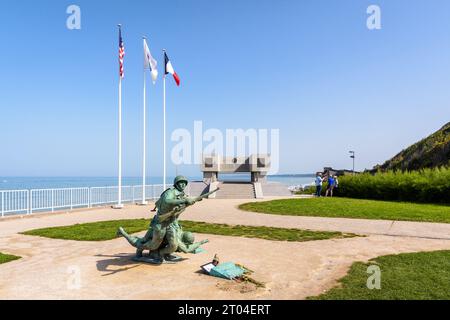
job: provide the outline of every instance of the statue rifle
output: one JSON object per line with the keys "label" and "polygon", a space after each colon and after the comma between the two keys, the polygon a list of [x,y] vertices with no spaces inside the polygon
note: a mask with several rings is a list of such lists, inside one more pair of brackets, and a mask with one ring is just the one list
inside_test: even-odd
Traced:
{"label": "statue rifle", "polygon": [[[220,188],[217,188],[217,189],[199,196],[199,197],[194,198],[195,203],[196,202],[201,201],[206,198],[220,190]],[[185,204],[182,204],[177,206],[176,206],[171,213],[173,214],[171,215],[175,214],[176,217],[180,215],[182,213],[178,213],[190,205]],[[164,215],[168,217],[163,218],[159,218],[161,222],[167,220],[169,216],[170,215],[166,214]]]}
{"label": "statue rifle", "polygon": [[206,198],[220,190],[220,188],[216,188],[216,189],[212,191],[205,194],[198,196],[200,197],[195,198],[195,202],[200,201]]}

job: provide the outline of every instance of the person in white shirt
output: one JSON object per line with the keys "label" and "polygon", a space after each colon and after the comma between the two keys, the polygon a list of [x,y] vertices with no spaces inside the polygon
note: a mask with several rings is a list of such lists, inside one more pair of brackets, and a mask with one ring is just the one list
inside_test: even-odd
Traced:
{"label": "person in white shirt", "polygon": [[315,181],[316,189],[316,193],[314,194],[318,197],[320,197],[321,196],[322,186],[324,179],[323,177],[322,179],[322,175],[321,173],[317,173]]}

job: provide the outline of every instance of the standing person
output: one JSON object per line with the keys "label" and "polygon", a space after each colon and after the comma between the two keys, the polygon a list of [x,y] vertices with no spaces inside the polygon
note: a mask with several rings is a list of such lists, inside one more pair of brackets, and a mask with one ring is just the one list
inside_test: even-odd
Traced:
{"label": "standing person", "polygon": [[317,173],[315,181],[316,189],[316,194],[314,194],[318,197],[322,196],[321,195],[323,180],[322,175],[321,173]]}
{"label": "standing person", "polygon": [[330,174],[328,176],[328,184],[325,196],[326,198],[330,194],[331,197],[333,197],[333,189],[334,189],[336,185],[336,181],[334,177]]}
{"label": "standing person", "polygon": [[334,176],[335,182],[335,189],[337,189],[339,185],[338,176],[336,175]]}

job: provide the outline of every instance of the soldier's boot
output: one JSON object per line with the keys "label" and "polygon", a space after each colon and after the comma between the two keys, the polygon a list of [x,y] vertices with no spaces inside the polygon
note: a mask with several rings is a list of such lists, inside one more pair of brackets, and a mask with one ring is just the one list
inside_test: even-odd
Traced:
{"label": "soldier's boot", "polygon": [[121,227],[120,226],[116,232],[116,236],[121,237],[119,236],[124,236],[124,232],[126,233],[124,229]]}
{"label": "soldier's boot", "polygon": [[149,254],[149,258],[155,261],[155,262],[159,262],[160,263],[164,262],[164,260],[162,256],[160,255],[158,250],[153,250],[155,251],[150,251]]}
{"label": "soldier's boot", "polygon": [[181,260],[181,258],[173,253],[176,251],[177,247],[171,243],[169,243],[169,245],[164,248],[159,250],[159,254],[164,258],[164,260],[171,262],[176,262]]}
{"label": "soldier's boot", "polygon": [[141,248],[137,248],[136,253],[136,258],[141,258],[143,255],[143,251],[145,251]]}
{"label": "soldier's boot", "polygon": [[139,247],[139,242],[140,242],[138,237],[130,236],[122,227],[119,227],[118,231],[117,229],[117,236],[121,236],[125,238],[133,247]]}
{"label": "soldier's boot", "polygon": [[173,254],[177,250],[178,246],[178,244],[176,236],[176,231],[172,228],[171,228],[167,231],[166,236],[166,238],[168,243],[164,248],[160,249],[159,254],[164,257],[165,261],[175,262],[181,260],[181,258]]}
{"label": "soldier's boot", "polygon": [[178,256],[173,254],[165,254],[164,256],[164,260],[174,262],[174,261],[178,261],[181,260],[181,257]]}

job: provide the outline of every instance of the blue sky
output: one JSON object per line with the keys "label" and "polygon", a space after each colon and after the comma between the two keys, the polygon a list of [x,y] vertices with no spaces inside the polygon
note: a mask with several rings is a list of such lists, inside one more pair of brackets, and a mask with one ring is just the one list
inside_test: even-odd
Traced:
{"label": "blue sky", "polygon": [[[450,1],[367,1],[363,0],[331,1],[236,1],[187,0],[169,1],[9,1],[2,1],[0,38],[2,43],[2,76],[0,80],[0,135],[2,139],[0,176],[114,176],[117,170],[117,23],[122,23],[126,51],[123,102],[124,176],[139,176],[141,171],[142,55],[141,35],[147,35],[152,52],[162,67],[161,49],[165,47],[182,82],[180,89],[168,81],[168,134],[179,127],[193,130],[194,120],[201,120],[205,128],[231,129],[252,128],[280,129],[280,173],[312,172],[325,166],[351,168],[348,150],[357,151],[357,169],[369,168],[391,157],[402,149],[433,132],[450,120]],[[162,175],[162,81],[148,89],[148,175]],[[380,5],[382,14],[382,30],[368,30],[366,8],[372,4]],[[81,7],[81,30],[68,30],[66,9],[71,3]],[[178,168],[186,175],[199,175],[196,165]],[[169,163],[169,174],[174,172],[174,166]]]}

